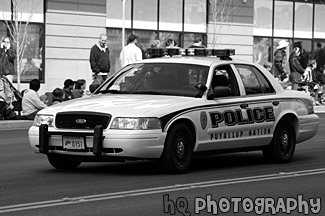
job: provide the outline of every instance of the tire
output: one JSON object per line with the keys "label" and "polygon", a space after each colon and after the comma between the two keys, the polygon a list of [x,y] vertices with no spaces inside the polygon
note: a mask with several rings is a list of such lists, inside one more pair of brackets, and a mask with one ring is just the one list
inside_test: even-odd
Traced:
{"label": "tire", "polygon": [[179,124],[172,127],[168,133],[165,143],[164,150],[160,161],[163,169],[169,173],[178,174],[187,172],[189,170],[191,163],[193,152],[194,141],[191,132],[187,126],[183,124]]}
{"label": "tire", "polygon": [[273,138],[269,146],[265,147],[262,151],[263,151],[263,156],[268,160],[275,163],[286,163],[290,161],[294,154],[296,143],[296,136],[294,126],[290,119],[285,119],[281,120],[276,128],[274,133]]}
{"label": "tire", "polygon": [[79,167],[81,163],[82,162],[78,161],[71,160],[66,157],[59,155],[47,155],[49,163],[55,168],[58,169],[75,169]]}

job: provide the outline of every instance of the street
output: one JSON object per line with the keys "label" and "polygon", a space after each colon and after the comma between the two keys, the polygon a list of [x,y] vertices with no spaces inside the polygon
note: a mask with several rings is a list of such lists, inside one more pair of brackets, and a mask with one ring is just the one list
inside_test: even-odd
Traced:
{"label": "street", "polygon": [[297,145],[294,157],[289,164],[270,164],[265,161],[260,151],[219,155],[211,157],[194,159],[191,173],[180,175],[170,175],[162,173],[154,163],[146,161],[135,161],[124,163],[83,163],[77,170],[55,170],[48,162],[46,156],[32,152],[28,141],[26,129],[8,130],[0,130],[0,215],[29,215],[36,216],[65,215],[69,216],[94,215],[232,215],[236,214],[244,215],[324,215],[325,200],[325,186],[324,182],[325,172],[325,114],[320,114],[320,123],[318,134],[312,139]]}

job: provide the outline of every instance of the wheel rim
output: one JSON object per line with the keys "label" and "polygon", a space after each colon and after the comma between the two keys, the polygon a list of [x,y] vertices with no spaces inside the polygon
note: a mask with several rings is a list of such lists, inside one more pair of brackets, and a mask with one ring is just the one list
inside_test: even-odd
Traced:
{"label": "wheel rim", "polygon": [[177,147],[177,158],[181,159],[184,158],[185,152],[185,146],[183,141],[179,141],[177,144],[176,149]]}
{"label": "wheel rim", "polygon": [[186,140],[182,138],[179,138],[176,143],[175,161],[177,165],[177,166],[181,167],[185,165],[187,161],[188,155],[188,149],[186,144]]}
{"label": "wheel rim", "polygon": [[281,147],[280,145],[281,150],[281,154],[284,156],[288,156],[290,154],[291,148],[290,137],[288,131],[284,131],[284,132],[281,137]]}

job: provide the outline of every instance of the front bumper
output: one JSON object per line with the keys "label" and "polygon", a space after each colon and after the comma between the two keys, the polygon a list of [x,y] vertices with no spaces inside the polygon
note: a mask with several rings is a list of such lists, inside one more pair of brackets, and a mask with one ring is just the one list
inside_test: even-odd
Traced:
{"label": "front bumper", "polygon": [[297,141],[295,142],[299,143],[309,139],[316,135],[316,134],[318,130],[319,121],[319,117],[315,114],[311,114],[311,115],[300,116],[298,117],[299,123],[299,131],[297,139]]}
{"label": "front bumper", "polygon": [[[30,144],[33,150],[38,153],[51,154],[61,154],[75,156],[81,156],[96,157],[100,158],[107,157],[136,158],[149,159],[160,158],[163,150],[166,134],[159,130],[103,130],[101,126],[96,126],[93,131],[87,130],[60,130],[50,127],[49,129],[46,124],[39,127],[33,126],[29,129],[29,138]],[[62,136],[80,136],[85,137],[86,145],[86,149],[74,151],[62,149]]]}

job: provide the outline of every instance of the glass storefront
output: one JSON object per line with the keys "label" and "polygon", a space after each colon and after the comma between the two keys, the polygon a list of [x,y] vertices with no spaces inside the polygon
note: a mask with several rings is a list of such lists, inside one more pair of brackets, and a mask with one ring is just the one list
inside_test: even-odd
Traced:
{"label": "glass storefront", "polygon": [[[125,36],[124,41],[126,42],[131,33],[135,34],[139,36],[138,45],[142,50],[144,59],[146,56],[145,51],[151,47],[166,47],[167,41],[171,40],[175,47],[187,47],[194,43],[194,35],[200,35],[202,38],[205,45],[206,45],[206,15],[207,1],[197,0],[127,0],[125,7]],[[111,5],[107,9],[107,13],[106,24],[109,43],[108,43],[111,53],[111,74],[121,68],[120,67],[119,57],[121,49],[122,37],[122,25],[123,1],[107,0],[107,5]]]}
{"label": "glass storefront", "polygon": [[162,1],[158,1],[160,2],[159,9],[160,9],[159,14],[159,29],[165,31],[182,31],[182,7],[183,1],[181,0],[166,0]]}
{"label": "glass storefront", "polygon": [[[45,70],[43,62],[44,62],[44,44],[45,46],[44,37],[45,39],[44,30],[44,0],[17,0],[17,11],[21,25],[21,32],[19,36],[21,42],[25,36],[26,41],[24,49],[20,51],[22,55],[22,60],[20,66],[20,79],[22,83],[26,83],[35,78],[39,79],[44,82],[44,76]],[[3,8],[2,14],[0,11],[0,33],[1,37],[10,36],[7,25],[8,25],[11,18],[11,14],[13,13],[14,7],[11,7],[11,0],[1,0],[0,5],[1,9]],[[17,48],[14,40],[12,38],[12,45],[17,51]],[[17,82],[17,72],[14,78],[14,82]],[[29,22],[26,29],[26,22]],[[7,23],[3,20],[7,20]]]}
{"label": "glass storefront", "polygon": [[298,46],[302,48],[301,57],[301,63],[303,67],[306,67],[308,59],[313,57],[317,42],[321,43],[323,48],[325,45],[325,25],[322,23],[325,18],[324,12],[325,8],[325,1],[321,0],[259,0],[254,2],[254,26],[253,30],[254,36],[254,42],[253,61],[262,65],[267,61],[272,63],[274,53],[280,40],[286,39],[290,44],[287,49],[288,57],[293,46]]}

